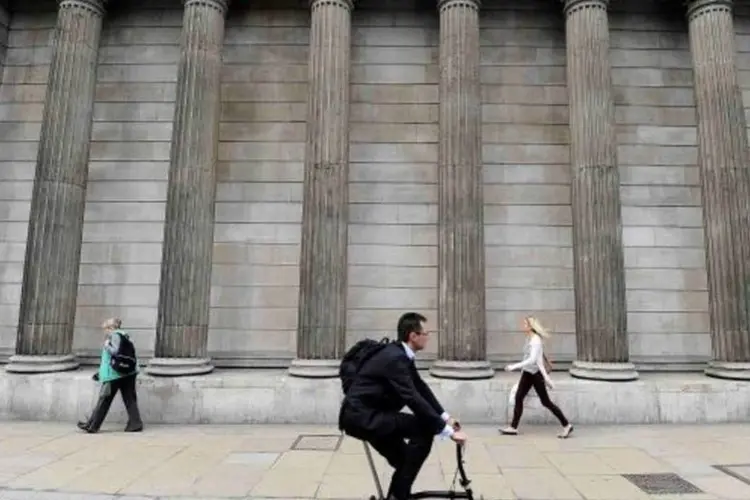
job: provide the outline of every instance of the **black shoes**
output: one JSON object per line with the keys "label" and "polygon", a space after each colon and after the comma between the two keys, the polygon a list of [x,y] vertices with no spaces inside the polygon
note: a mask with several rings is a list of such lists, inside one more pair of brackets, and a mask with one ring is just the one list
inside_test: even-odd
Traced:
{"label": "black shoes", "polygon": [[[77,423],[77,427],[81,430],[88,433],[96,433],[97,431],[90,428],[88,422],[80,421]],[[123,432],[143,432],[143,423],[136,425],[127,425]]]}

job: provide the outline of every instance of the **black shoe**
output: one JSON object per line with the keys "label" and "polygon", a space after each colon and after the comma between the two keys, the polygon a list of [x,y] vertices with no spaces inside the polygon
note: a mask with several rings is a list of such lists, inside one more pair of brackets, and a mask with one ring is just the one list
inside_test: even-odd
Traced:
{"label": "black shoe", "polygon": [[96,431],[90,429],[88,422],[79,421],[76,426],[81,430],[88,433],[95,433]]}
{"label": "black shoe", "polygon": [[127,425],[124,431],[125,432],[142,432],[143,428],[143,425],[141,424],[137,426],[133,426]]}

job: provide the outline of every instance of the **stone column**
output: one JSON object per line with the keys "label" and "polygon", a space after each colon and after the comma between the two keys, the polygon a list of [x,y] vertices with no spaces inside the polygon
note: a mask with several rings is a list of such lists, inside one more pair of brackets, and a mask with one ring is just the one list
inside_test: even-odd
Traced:
{"label": "stone column", "polygon": [[77,368],[78,364],[72,353],[72,347],[78,283],[93,107],[100,36],[107,0],[61,0],[58,5],[58,15],[47,87],[30,213],[16,348],[6,368],[8,372],[31,373],[63,371]]}
{"label": "stone column", "polygon": [[3,70],[6,56],[8,37],[11,17],[8,7],[8,0],[0,0],[0,71]]}
{"label": "stone column", "polygon": [[175,109],[172,138],[162,260],[155,353],[147,368],[148,374],[172,376],[205,374],[213,370],[207,351],[213,242],[214,238],[214,208],[220,108],[220,80],[225,19],[230,0],[185,0]]}
{"label": "stone column", "polygon": [[688,2],[689,37],[694,69],[694,82],[698,127],[698,160],[701,177],[708,284],[712,358],[706,371],[707,375],[727,379],[750,380],[750,162],[742,94],[738,81],[734,26],[730,0],[699,0]]}
{"label": "stone column", "polygon": [[610,62],[608,15],[608,0],[564,0],[566,24],[567,81],[569,99],[571,172],[572,178],[573,245],[577,358],[570,371],[572,376],[585,379],[627,381],[639,378],[635,368],[629,361],[625,280],[614,101]]}
{"label": "stone column", "polygon": [[350,45],[352,0],[312,0],[309,57],[309,81],[302,234],[300,266],[300,285],[297,342],[297,358],[292,363],[289,373],[294,376],[319,378],[337,376],[339,361],[344,352],[346,336],[347,253],[348,198]]}
{"label": "stone column", "polygon": [[439,231],[438,242],[439,264],[439,298],[438,302],[439,330],[438,358],[430,371],[433,376],[445,378],[470,379],[488,378],[493,376],[493,370],[486,358],[485,258],[483,206],[481,112],[479,20],[480,0],[439,0],[438,5],[440,20],[440,95],[439,119],[440,123],[438,168],[439,184]]}

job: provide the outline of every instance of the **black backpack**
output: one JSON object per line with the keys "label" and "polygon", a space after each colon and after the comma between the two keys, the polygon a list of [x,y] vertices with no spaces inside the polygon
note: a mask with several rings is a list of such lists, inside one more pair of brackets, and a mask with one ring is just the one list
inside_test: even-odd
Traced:
{"label": "black backpack", "polygon": [[118,373],[124,375],[130,374],[135,371],[137,364],[135,347],[128,335],[118,332],[114,333],[120,336],[120,344],[117,352],[111,355],[110,364],[111,368]]}
{"label": "black backpack", "polygon": [[345,354],[340,364],[339,375],[341,382],[344,395],[346,395],[349,389],[353,383],[358,373],[364,365],[366,361],[389,344],[390,340],[386,337],[378,341],[370,339],[363,339],[354,344]]}

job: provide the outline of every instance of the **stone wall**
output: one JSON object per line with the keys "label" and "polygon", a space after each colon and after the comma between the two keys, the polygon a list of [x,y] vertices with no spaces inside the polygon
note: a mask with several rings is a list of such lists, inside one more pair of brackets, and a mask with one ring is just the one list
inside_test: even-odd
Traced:
{"label": "stone wall", "polygon": [[[227,19],[222,82],[222,109],[209,350],[219,365],[283,365],[294,356],[307,84],[308,11],[301,7],[271,9],[255,4],[233,6]],[[558,334],[549,346],[555,360],[572,361],[575,350],[564,20],[557,2],[535,0],[519,6],[489,1],[481,15],[488,347],[490,358],[499,361],[517,357],[522,338],[517,333],[521,315],[534,311]],[[352,47],[348,328],[350,339],[391,332],[399,312],[409,308],[424,311],[433,321],[437,319],[437,190],[438,16],[430,2],[362,0],[353,13]],[[675,368],[708,360],[710,348],[691,62],[683,11],[644,0],[614,4],[610,16],[613,76],[616,95],[631,356],[635,363],[672,363]],[[98,325],[106,316],[121,315],[146,356],[153,348],[169,152],[182,12],[177,1],[138,1],[114,3],[103,28],[95,108],[75,342],[76,352],[94,356],[100,337]],[[13,13],[0,95],[0,350],[11,353],[15,340],[31,189],[55,18],[54,3],[44,1],[32,11]],[[736,22],[742,85],[750,91],[750,10],[741,7]]]}
{"label": "stone wall", "polygon": [[[436,10],[416,11],[405,2],[390,2],[395,8],[381,9],[376,1],[365,2],[354,11],[352,33],[350,193],[348,328],[352,339],[369,335],[393,335],[395,321],[402,310],[422,310],[433,323],[437,323],[437,262],[438,50],[438,18]],[[437,347],[434,342],[429,353],[434,354]]]}
{"label": "stone wall", "polygon": [[112,315],[122,316],[135,336],[144,355],[153,351],[169,158],[175,92],[176,72],[182,18],[180,10],[160,8],[159,2],[149,2],[148,6],[138,10],[115,10],[104,24],[99,55],[98,80],[95,98],[86,211],[85,216],[74,349],[97,355],[96,348],[101,338],[100,322]]}
{"label": "stone wall", "polygon": [[518,357],[524,338],[519,334],[521,317],[531,312],[542,318],[557,335],[549,344],[552,357],[558,360],[572,360],[575,356],[573,276],[569,156],[568,103],[565,80],[565,36],[562,9],[541,8],[544,2],[536,2],[517,9],[496,2],[484,11],[481,18],[481,70],[483,97],[483,158],[484,162],[488,328],[489,332],[488,351],[491,357],[509,359]]}
{"label": "stone wall", "polygon": [[673,8],[658,9],[654,1],[651,8],[643,2],[636,2],[626,11],[616,10],[611,17],[611,57],[616,96],[622,209],[624,232],[629,335],[632,361],[665,361],[704,362],[710,355],[710,345],[701,202],[697,162],[696,123],[691,61],[685,17]]}
{"label": "stone wall", "polygon": [[305,10],[259,10],[241,6],[231,11],[227,21],[222,82],[222,105],[217,195],[211,319],[210,324],[209,350],[214,356],[259,358],[263,360],[292,359],[295,347],[299,274],[298,264],[301,230],[307,79],[307,45],[309,38],[309,13]]}
{"label": "stone wall", "polygon": [[54,30],[56,16],[53,6],[32,14],[13,13],[11,20],[0,91],[0,204],[0,306],[0,346],[6,354],[12,352],[16,341],[16,327],[18,319],[25,248],[36,158],[51,50],[49,43]]}

